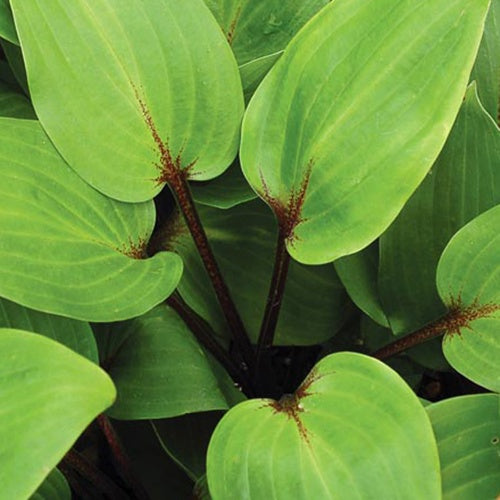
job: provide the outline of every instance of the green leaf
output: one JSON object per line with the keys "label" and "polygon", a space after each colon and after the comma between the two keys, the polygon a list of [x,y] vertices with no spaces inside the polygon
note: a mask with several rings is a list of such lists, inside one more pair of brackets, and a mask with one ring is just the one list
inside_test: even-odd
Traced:
{"label": "green leaf", "polygon": [[222,412],[205,412],[203,413],[190,414],[179,417],[154,421],[152,424],[156,434],[164,450],[186,473],[195,482],[205,474],[205,468],[206,454],[210,438],[217,424],[220,420],[222,416]]}
{"label": "green leaf", "polygon": [[246,104],[253,95],[256,90],[263,79],[279,58],[283,53],[283,49],[281,51],[268,55],[259,58],[248,62],[240,66],[239,68],[244,94]]}
{"label": "green leaf", "polygon": [[198,203],[216,208],[225,209],[231,208],[237,205],[256,198],[256,194],[250,187],[242,174],[239,163],[235,162],[225,173],[213,180],[205,183],[192,183],[191,186],[193,197]]}
{"label": "green leaf", "polygon": [[5,54],[7,60],[13,72],[18,83],[26,95],[29,95],[29,91],[25,66],[22,52],[20,46],[8,42],[4,40],[0,40],[1,46]]}
{"label": "green leaf", "polygon": [[98,364],[98,355],[96,342],[89,324],[84,322],[74,320],[48,314],[29,309],[7,300],[0,298],[0,327],[23,330],[41,334],[54,340],[64,345],[72,350]]}
{"label": "green leaf", "polygon": [[9,2],[9,0],[0,0],[0,37],[7,40],[12,43],[19,44],[13,18],[12,13]]}
{"label": "green leaf", "polygon": [[378,242],[376,242],[363,250],[335,261],[334,265],[337,272],[350,297],[358,307],[375,321],[383,326],[388,326],[388,322],[383,310],[380,300],[378,286],[379,250]]}
{"label": "green leaf", "polygon": [[[199,212],[216,257],[251,339],[256,342],[267,297],[274,256],[277,231],[276,224],[270,212],[260,200],[255,200],[227,210],[221,210],[199,206]],[[321,266],[311,267],[291,262],[283,303],[275,337],[277,345],[308,345],[321,342],[333,336],[340,328],[345,320],[345,307],[348,301],[344,290],[332,266]],[[212,286],[189,234],[177,215],[167,232],[169,236],[168,247],[181,255],[185,263],[185,271],[179,286],[179,291],[188,304],[212,324],[215,330],[221,333],[225,331],[225,322],[212,290]]]}
{"label": "green leaf", "polygon": [[459,231],[451,240],[444,251],[437,268],[437,284],[439,295],[450,311],[447,332],[443,340],[443,350],[446,358],[455,369],[476,383],[496,392],[500,392],[500,338],[498,334],[500,326],[500,255],[498,251],[500,242],[500,204],[476,218]]}
{"label": "green leaf", "polygon": [[156,419],[176,416],[188,413],[229,408],[220,382],[213,371],[211,362],[186,325],[173,310],[165,306],[159,306],[141,317],[125,322],[103,327],[96,326],[95,331],[99,342],[102,365],[110,375],[116,385],[118,394],[116,402],[107,412],[113,418],[130,420],[143,419]]}
{"label": "green leaf", "polygon": [[155,216],[153,202],[133,205],[113,201],[103,196],[89,186],[68,167],[57,153],[37,122],[0,117],[0,295],[30,308],[89,321],[109,321],[125,319],[139,315],[161,302],[174,290],[182,273],[182,261],[173,253],[160,253],[149,259],[142,259],[142,253],[153,228]]}
{"label": "green leaf", "polygon": [[283,50],[292,38],[306,22],[324,6],[328,4],[329,0],[288,0],[284,3],[280,0],[205,0],[221,27],[235,54],[237,61],[241,65],[275,53]]}
{"label": "green leaf", "polygon": [[0,451],[0,483],[2,487],[2,496],[7,499],[26,498],[34,492],[48,473],[52,470],[95,416],[111,405],[115,397],[115,390],[110,379],[99,367],[65,347],[45,337],[19,330],[0,329],[0,350],[2,357],[0,368]]}
{"label": "green leaf", "polygon": [[130,0],[124,8],[122,0],[73,0],[50,0],[43,3],[10,0],[25,58],[32,100],[41,123],[64,158],[90,184],[107,195],[125,201],[137,202],[152,199],[165,185],[165,175],[172,170],[185,169],[191,179],[208,180],[222,173],[234,159],[237,149],[243,104],[241,85],[236,62],[222,33],[202,0]]}
{"label": "green leaf", "polygon": [[499,79],[500,79],[500,0],[492,0],[486,22],[483,36],[474,67],[471,76],[471,80],[476,80],[478,85],[478,90],[481,101],[485,108],[496,122],[498,116],[500,93]]}
{"label": "green leaf", "polygon": [[427,407],[436,436],[441,464],[444,500],[469,500],[497,498],[500,486],[500,396],[496,394],[479,394],[448,399]]}
{"label": "green leaf", "polygon": [[328,5],[299,32],[254,95],[244,118],[240,156],[244,174],[252,186],[273,209],[286,229],[288,250],[294,259],[311,264],[327,263],[360,250],[376,239],[392,222],[433,163],[444,143],[461,104],[480,39],[489,0],[376,0],[336,0]]}
{"label": "green leaf", "polygon": [[6,84],[0,82],[0,116],[27,119],[37,119],[31,104],[25,95],[16,92],[13,88]]}
{"label": "green leaf", "polygon": [[210,492],[215,500],[233,499],[235,490],[242,499],[317,499],[374,498],[439,499],[441,490],[437,449],[429,420],[417,397],[400,377],[383,363],[359,354],[344,352],[330,355],[319,362],[293,396],[286,395],[279,401],[264,399],[249,400],[231,409],[217,426],[210,443],[207,458],[207,475]]}
{"label": "green leaf", "polygon": [[72,498],[70,487],[63,474],[57,469],[53,469],[35,493],[29,498],[32,500],[71,500]]}
{"label": "green leaf", "polygon": [[445,146],[429,175],[417,190],[394,223],[381,238],[381,254],[379,288],[383,305],[394,333],[401,334],[416,330],[447,312],[437,293],[435,280],[437,264],[443,250],[451,237],[470,220],[500,202],[500,132],[480,103],[473,83],[469,88],[459,115]]}

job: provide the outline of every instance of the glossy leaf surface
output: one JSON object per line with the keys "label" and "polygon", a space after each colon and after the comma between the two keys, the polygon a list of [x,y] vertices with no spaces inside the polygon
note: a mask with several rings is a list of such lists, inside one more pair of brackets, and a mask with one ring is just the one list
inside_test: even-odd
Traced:
{"label": "glossy leaf surface", "polygon": [[0,367],[0,406],[2,410],[0,417],[0,483],[2,487],[2,496],[9,499],[26,498],[35,491],[45,477],[63,457],[92,419],[112,404],[115,397],[115,390],[110,379],[99,367],[63,346],[45,337],[19,330],[0,329],[0,349],[2,356]]}
{"label": "glossy leaf surface", "polygon": [[443,301],[454,314],[449,322],[448,331],[443,340],[443,350],[447,359],[455,369],[476,383],[496,392],[500,392],[500,252],[500,204],[472,220],[455,235],[445,249],[438,265],[437,274],[437,284],[439,293]]}
{"label": "glossy leaf surface", "polygon": [[98,364],[98,355],[96,342],[89,324],[88,323],[48,314],[26,308],[8,300],[0,298],[0,328],[7,328],[24,330],[40,334],[50,338],[64,345],[72,350]]}
{"label": "glossy leaf surface", "polygon": [[447,312],[437,293],[435,280],[437,264],[443,250],[451,237],[470,220],[500,202],[500,131],[479,102],[475,85],[470,85],[460,112],[444,148],[428,176],[414,194],[389,230],[382,235],[379,290],[383,305],[394,333],[407,333],[423,326]]}
{"label": "glossy leaf surface", "polygon": [[78,319],[96,321],[112,321],[136,316],[150,309],[168,296],[178,283],[182,272],[182,261],[173,253],[161,253],[150,259],[142,259],[144,247],[153,229],[155,214],[153,203],[131,205],[113,201],[103,196],[89,186],[68,167],[57,153],[37,122],[0,118],[0,295],[31,308]]}
{"label": "glossy leaf surface", "polygon": [[[227,210],[222,210],[200,207],[200,215],[216,256],[251,339],[256,342],[267,297],[272,270],[277,232],[275,220],[265,205],[259,199]],[[318,343],[334,335],[343,324],[345,307],[348,302],[345,292],[332,266],[306,266],[293,262],[290,267],[281,313],[277,327],[275,345],[305,345]],[[178,288],[185,300],[200,314],[208,320],[219,333],[225,330],[224,319],[212,291],[211,285],[190,236],[180,221],[175,227],[170,228],[171,240],[167,247],[181,254],[185,264],[185,271]]]}
{"label": "glossy leaf surface", "polygon": [[473,500],[483,498],[496,498],[499,492],[500,482],[500,396],[496,394],[480,394],[453,398],[430,405],[427,408],[437,440],[442,472],[443,500]]}
{"label": "glossy leaf surface", "polygon": [[209,488],[214,500],[232,499],[236,490],[241,498],[259,499],[371,498],[439,499],[441,494],[437,450],[429,420],[417,397],[400,377],[385,365],[363,355],[352,353],[336,353],[321,360],[294,395],[289,395],[278,401],[263,399],[250,400],[231,409],[223,418],[212,436],[207,457],[207,473]]}
{"label": "glossy leaf surface", "polygon": [[[189,169],[189,176],[198,180],[210,179],[222,173],[230,164],[236,153],[243,103],[241,85],[236,62],[222,33],[202,0],[131,0],[124,6],[121,0],[72,1],[58,0],[45,1],[43,6],[35,2],[11,1],[25,59],[31,95],[37,114],[49,136],[68,163],[90,184],[107,195],[120,200],[138,202],[153,198],[163,187],[162,172],[179,156],[179,168]],[[161,153],[160,139],[170,154]]]}
{"label": "glossy leaf surface", "polygon": [[289,45],[254,96],[244,117],[241,150],[243,172],[252,186],[287,223],[287,248],[294,259],[311,264],[330,262],[364,248],[388,227],[428,171],[443,145],[461,104],[480,39],[489,2],[485,0],[375,0],[336,0],[326,7],[305,26]]}
{"label": "glossy leaf surface", "polygon": [[172,309],[163,306],[159,306],[141,317],[100,329],[96,328],[103,366],[108,372],[116,385],[118,394],[116,402],[108,412],[111,417],[130,420],[166,418],[193,412],[229,408],[210,361],[185,324]]}

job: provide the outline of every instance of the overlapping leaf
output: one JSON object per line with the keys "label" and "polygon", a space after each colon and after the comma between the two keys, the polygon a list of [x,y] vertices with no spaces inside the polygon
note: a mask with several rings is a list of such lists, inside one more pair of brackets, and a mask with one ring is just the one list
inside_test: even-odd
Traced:
{"label": "overlapping leaf", "polygon": [[437,274],[437,285],[440,296],[450,311],[446,334],[443,341],[443,350],[447,359],[453,367],[472,381],[489,389],[500,392],[500,240],[500,204],[469,222],[455,235],[445,249],[438,265]]}
{"label": "overlapping leaf", "polygon": [[98,355],[96,342],[89,324],[85,322],[78,321],[48,314],[29,309],[7,300],[0,298],[0,328],[5,328],[18,329],[38,333],[55,340],[92,361],[98,363]]}
{"label": "overlapping leaf", "polygon": [[27,498],[34,492],[46,476],[57,464],[94,417],[111,405],[115,396],[115,390],[110,379],[99,367],[63,346],[45,337],[19,330],[0,329],[0,349],[2,356],[0,367],[0,471],[1,496],[7,499]]}
{"label": "overlapping leaf", "polygon": [[[258,199],[227,210],[219,210],[207,207],[200,207],[200,215],[216,256],[242,318],[252,340],[256,342],[265,306],[274,257],[274,248],[277,231],[275,221],[266,206]],[[305,345],[319,343],[333,336],[343,324],[347,298],[344,290],[332,266],[307,267],[297,263],[292,263],[290,269],[281,312],[276,332],[276,345]],[[185,263],[185,271],[178,289],[185,300],[220,332],[225,330],[223,317],[200,259],[189,235],[181,222],[173,222],[167,232],[167,246],[181,255]]]}
{"label": "overlapping leaf", "polygon": [[26,96],[17,92],[7,84],[0,82],[0,116],[27,119],[37,119],[32,106],[26,97]]}
{"label": "overlapping leaf", "polygon": [[70,488],[63,474],[57,469],[53,469],[53,470],[34,494],[30,498],[30,500],[71,500],[72,496]]}
{"label": "overlapping leaf", "polygon": [[20,42],[18,40],[11,9],[10,7],[9,0],[0,0],[0,37],[5,39],[13,43],[17,44]]}
{"label": "overlapping leaf", "polygon": [[500,132],[479,102],[474,84],[468,90],[461,111],[445,146],[432,170],[405,207],[395,222],[381,238],[381,256],[379,289],[385,312],[395,333],[406,333],[419,328],[440,316],[446,311],[437,293],[435,281],[436,268],[440,256],[450,238],[465,224],[476,216],[500,202]]}
{"label": "overlapping leaf", "polygon": [[242,170],[252,186],[286,222],[288,232],[287,247],[292,257],[302,262],[314,264],[325,263],[355,252],[366,246],[385,230],[424,177],[443,145],[460,106],[479,43],[489,0],[375,0],[337,0],[326,7],[300,31],[254,95],[244,119],[241,152]]}
{"label": "overlapping leaf", "polygon": [[236,63],[229,47],[215,20],[202,0],[131,0],[124,6],[122,0],[73,0],[52,0],[42,3],[12,0],[11,4],[26,62],[30,91],[37,114],[49,136],[68,163],[89,183],[109,196],[125,201],[142,201],[150,199],[161,190],[165,181],[161,174],[175,162],[176,168],[189,169],[189,177],[204,180],[214,178],[227,168],[236,154],[243,103],[241,85]]}
{"label": "overlapping leaf", "polygon": [[209,359],[185,324],[172,309],[161,306],[140,317],[126,322],[96,329],[103,365],[111,376],[117,388],[117,399],[115,405],[108,412],[111,417],[130,420],[141,419],[156,419],[177,416],[187,413],[229,408],[224,392],[225,387],[223,381],[218,379]]}
{"label": "overlapping leaf", "polygon": [[233,499],[235,490],[242,499],[313,499],[378,498],[441,499],[441,490],[437,449],[429,420],[423,407],[406,383],[387,366],[363,355],[352,353],[336,353],[320,361],[294,395],[286,395],[279,401],[264,399],[249,400],[231,409],[223,418],[212,436],[207,457],[207,475],[210,492],[214,500]]}
{"label": "overlapping leaf", "polygon": [[470,500],[496,498],[500,490],[500,396],[496,394],[481,394],[448,399],[427,407],[436,437],[440,458],[444,500]]}
{"label": "overlapping leaf", "polygon": [[108,199],[90,187],[67,166],[57,153],[37,122],[0,118],[0,295],[31,308],[84,320],[101,321],[112,321],[136,316],[150,309],[168,296],[178,283],[182,272],[182,263],[177,255],[162,252],[151,259],[143,259],[144,248],[153,228],[155,213],[152,203],[130,205]]}

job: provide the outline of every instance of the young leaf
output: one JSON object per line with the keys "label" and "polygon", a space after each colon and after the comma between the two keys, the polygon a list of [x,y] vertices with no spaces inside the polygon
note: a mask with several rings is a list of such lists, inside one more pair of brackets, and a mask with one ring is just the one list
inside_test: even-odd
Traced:
{"label": "young leaf", "polygon": [[52,470],[52,471],[37,490],[30,498],[30,500],[72,500],[71,490],[63,474],[56,468]]}
{"label": "young leaf", "polygon": [[114,418],[131,420],[142,419],[156,419],[176,416],[194,412],[229,408],[221,385],[212,368],[211,362],[183,321],[173,310],[165,306],[159,306],[141,317],[100,329],[96,326],[96,333],[100,347],[102,363],[117,387],[117,401],[107,413]]}
{"label": "young leaf", "polygon": [[49,471],[54,468],[92,419],[112,404],[115,397],[115,390],[110,379],[99,367],[65,347],[45,337],[19,330],[0,329],[0,350],[2,357],[0,368],[0,451],[0,483],[2,487],[2,496],[9,499],[26,498],[35,491]]}
{"label": "young leaf", "polygon": [[337,272],[350,297],[361,310],[382,326],[389,326],[380,301],[378,286],[379,258],[379,246],[378,241],[363,250],[335,261],[334,265]]}
{"label": "young leaf", "polygon": [[459,231],[451,240],[444,251],[437,268],[437,285],[440,296],[451,312],[447,332],[443,340],[443,351],[450,364],[458,371],[474,382],[491,390],[500,392],[500,337],[498,333],[500,326],[500,255],[498,251],[500,244],[500,204],[476,218]]}
{"label": "young leaf", "polygon": [[240,156],[244,173],[252,186],[276,213],[287,236],[287,248],[294,259],[311,264],[330,262],[364,248],[386,229],[424,177],[443,145],[460,106],[481,36],[489,0],[336,0],[323,9],[296,36],[255,94],[245,115]]}
{"label": "young leaf", "polygon": [[476,216],[500,202],[500,131],[479,101],[474,83],[468,89],[460,112],[444,148],[428,176],[414,194],[390,228],[381,236],[380,247],[381,252],[379,282],[380,297],[394,333],[401,334],[416,330],[447,312],[437,293],[435,280],[437,264],[443,250],[450,239],[457,231]]}
{"label": "young leaf", "polygon": [[[266,302],[270,276],[272,272],[273,254],[277,230],[275,221],[266,206],[258,199],[227,210],[199,207],[200,216],[217,258],[247,330],[252,340],[257,341],[262,316]],[[279,321],[277,327],[275,344],[280,345],[309,345],[321,342],[333,336],[340,328],[345,320],[345,308],[348,303],[348,298],[332,266],[311,267],[292,262]],[[212,292],[209,280],[190,237],[180,220],[175,227],[171,227],[168,247],[181,255],[185,263],[185,272],[179,286],[179,291],[192,308],[209,321],[218,332],[224,331],[224,321],[219,307]]]}
{"label": "young leaf", "polygon": [[471,80],[476,80],[478,87],[478,91],[481,101],[486,109],[495,121],[498,119],[500,92],[500,85],[498,84],[500,72],[500,0],[492,0],[486,22],[483,36],[474,67],[471,76]]}
{"label": "young leaf", "polygon": [[0,327],[23,330],[38,333],[50,338],[64,345],[72,350],[98,364],[98,355],[96,342],[89,324],[85,322],[78,321],[48,314],[29,309],[10,301],[0,298]]}
{"label": "young leaf", "polygon": [[500,411],[500,396],[496,394],[479,394],[448,399],[427,407],[437,441],[441,465],[444,500],[466,500],[496,498],[500,490]]}
{"label": "young leaf", "polygon": [[25,59],[33,103],[41,123],[64,158],[91,185],[109,196],[125,201],[137,202],[151,199],[162,189],[170,170],[183,170],[191,179],[206,180],[216,177],[228,167],[236,154],[243,103],[242,91],[237,66],[229,46],[210,12],[201,0],[129,0],[124,7],[122,0],[72,0],[52,0],[42,3],[11,0],[12,7]]}
{"label": "young leaf", "polygon": [[437,449],[429,420],[417,397],[400,377],[385,365],[363,355],[345,352],[331,355],[320,361],[293,395],[286,395],[279,401],[264,399],[249,400],[233,408],[224,416],[212,436],[207,457],[207,475],[210,492],[214,500],[233,499],[235,490],[241,498],[257,499],[320,499],[371,498],[440,499],[441,490]]}
{"label": "young leaf", "polygon": [[103,196],[89,186],[67,166],[55,150],[37,122],[0,118],[0,295],[21,304],[38,310],[89,321],[113,321],[137,316],[164,300],[175,288],[182,273],[182,263],[179,257],[171,253],[160,253],[149,259],[144,259],[145,245],[153,229],[155,214],[153,203],[131,205],[113,201]]}

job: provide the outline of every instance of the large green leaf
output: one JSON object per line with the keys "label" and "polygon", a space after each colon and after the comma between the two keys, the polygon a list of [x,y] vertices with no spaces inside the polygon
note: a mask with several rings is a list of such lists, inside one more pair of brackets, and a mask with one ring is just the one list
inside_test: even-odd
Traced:
{"label": "large green leaf", "polygon": [[382,307],[380,300],[378,288],[379,254],[379,246],[378,241],[368,247],[357,253],[347,256],[335,261],[335,268],[350,297],[359,308],[379,324],[384,326],[388,326],[388,322]]}
{"label": "large green leaf", "polygon": [[[213,249],[251,339],[257,341],[260,325],[266,302],[272,268],[277,228],[271,213],[259,199],[227,210],[220,210],[207,207],[199,207],[200,215]],[[285,293],[275,338],[278,345],[303,345],[319,343],[333,336],[345,322],[345,307],[348,302],[347,296],[332,266],[306,266],[293,262],[290,267]],[[211,284],[188,232],[179,219],[168,232],[170,240],[167,244],[169,248],[178,252],[185,262],[185,271],[178,287],[183,297],[195,310],[209,321],[218,332],[224,331],[225,325],[222,313],[212,291]]]}
{"label": "large green leaf", "polygon": [[430,173],[412,197],[392,226],[381,237],[381,254],[379,286],[380,296],[394,333],[398,334],[410,332],[441,316],[446,310],[437,293],[435,279],[438,260],[450,238],[464,225],[476,216],[500,202],[500,131],[479,102],[475,85],[470,85],[461,110],[444,148]]}
{"label": "large green leaf", "polygon": [[52,471],[37,490],[30,498],[30,500],[71,500],[72,498],[70,487],[63,474],[57,469],[53,469]]}
{"label": "large green leaf", "polygon": [[280,0],[204,0],[214,15],[219,23],[235,54],[237,61],[241,65],[275,53],[284,49],[290,40],[309,19],[324,6],[328,4],[329,0],[288,0],[284,2]]}
{"label": "large green leaf", "polygon": [[31,104],[26,97],[26,96],[17,92],[7,84],[0,82],[0,116],[7,117],[30,119],[37,119]]}
{"label": "large green leaf", "polygon": [[45,337],[19,330],[0,329],[0,351],[2,355],[0,366],[0,461],[1,497],[7,499],[26,498],[35,491],[45,477],[63,457],[81,433],[95,416],[111,405],[115,397],[115,390],[110,379],[99,367],[65,347]]}
{"label": "large green leaf", "polygon": [[472,500],[497,498],[500,490],[500,396],[496,394],[481,394],[448,399],[427,407],[437,440],[441,465],[444,500]]}
{"label": "large green leaf", "polygon": [[99,344],[102,364],[108,372],[116,385],[118,394],[116,402],[108,412],[114,418],[133,420],[138,419],[156,419],[176,416],[188,413],[218,409],[228,409],[228,404],[224,392],[225,388],[215,374],[211,362],[183,321],[173,310],[165,306],[160,306],[140,317],[126,322],[95,329]]}
{"label": "large green leaf", "polygon": [[23,330],[38,333],[57,341],[81,355],[97,363],[98,359],[97,345],[91,329],[88,323],[51,315],[33,310],[19,305],[13,302],[0,298],[0,327]]}
{"label": "large green leaf", "polygon": [[477,217],[458,232],[451,240],[444,251],[437,268],[437,285],[440,297],[450,310],[446,327],[447,332],[443,341],[443,350],[446,358],[455,369],[476,383],[496,392],[500,392],[500,253],[500,204]]}
{"label": "large green leaf", "polygon": [[496,121],[498,117],[500,93],[500,0],[492,0],[489,12],[487,17],[483,36],[474,67],[470,78],[477,81],[479,96],[485,108]]}
{"label": "large green leaf", "polygon": [[286,395],[279,401],[264,399],[249,400],[231,409],[217,426],[210,443],[207,458],[207,473],[209,488],[214,500],[233,499],[236,491],[239,498],[260,500],[293,499],[399,498],[421,500],[439,499],[441,491],[437,449],[429,420],[417,397],[400,377],[383,363],[359,354],[345,352],[330,355],[319,362],[294,395]]}
{"label": "large green leaf", "polygon": [[236,154],[243,103],[241,84],[236,63],[229,46],[203,0],[129,0],[124,7],[122,0],[72,0],[47,0],[42,3],[11,0],[12,7],[26,63],[31,95],[38,116],[48,134],[69,164],[89,183],[109,196],[126,201],[142,201],[150,199],[162,189],[171,168],[187,170],[190,178],[206,180],[217,176],[227,168]]}
{"label": "large green leaf", "polygon": [[273,209],[286,228],[288,252],[300,262],[315,264],[329,262],[364,248],[387,228],[428,171],[443,145],[461,104],[480,39],[489,0],[336,0],[326,7],[299,32],[256,92],[245,115],[240,153],[243,171],[251,185]]}
{"label": "large green leaf", "polygon": [[89,186],[68,167],[57,153],[37,122],[0,118],[0,295],[31,308],[84,320],[111,321],[134,317],[150,309],[168,296],[178,283],[182,272],[182,261],[173,253],[161,253],[150,259],[143,259],[143,249],[153,229],[155,214],[152,202],[133,205],[113,201],[103,196]]}
{"label": "large green leaf", "polygon": [[9,0],[0,0],[0,37],[5,39],[13,43],[17,44],[20,42],[18,40],[11,9],[10,7]]}

